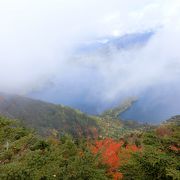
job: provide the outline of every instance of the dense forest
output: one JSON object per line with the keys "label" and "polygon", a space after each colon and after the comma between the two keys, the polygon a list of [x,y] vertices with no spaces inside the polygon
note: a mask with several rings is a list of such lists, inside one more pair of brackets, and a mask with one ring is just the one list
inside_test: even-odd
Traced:
{"label": "dense forest", "polygon": [[176,116],[158,126],[139,130],[137,131],[127,131],[120,137],[108,137],[98,136],[93,138],[85,137],[74,137],[68,134],[59,134],[57,130],[53,130],[46,136],[42,136],[34,130],[27,128],[19,121],[6,118],[2,116],[0,118],[0,179],[9,180],[19,180],[23,179],[36,180],[54,179],[71,180],[84,180],[88,179],[93,180],[98,180],[112,179],[116,180],[121,179],[133,179],[142,180],[146,179],[150,180],[159,179],[167,180],[176,179],[180,179],[180,158],[179,156],[180,146],[179,142],[180,138],[180,116]]}

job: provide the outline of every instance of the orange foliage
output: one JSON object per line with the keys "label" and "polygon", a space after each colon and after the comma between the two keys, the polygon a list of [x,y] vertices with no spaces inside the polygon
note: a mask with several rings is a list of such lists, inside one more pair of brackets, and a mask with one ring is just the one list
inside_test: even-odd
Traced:
{"label": "orange foliage", "polygon": [[113,179],[115,180],[119,180],[123,178],[123,177],[122,173],[118,172],[115,172],[113,175]]}
{"label": "orange foliage", "polygon": [[84,152],[82,151],[80,151],[79,154],[80,157],[83,157],[84,156]]}
{"label": "orange foliage", "polygon": [[172,146],[171,144],[170,149],[177,152],[180,151],[180,148],[177,147],[173,145]]}
{"label": "orange foliage", "polygon": [[128,145],[124,148],[121,146],[125,143],[121,140],[122,141],[116,141],[110,138],[107,138],[103,140],[96,141],[94,146],[91,146],[91,150],[93,154],[101,153],[100,154],[102,159],[101,159],[104,164],[108,165],[109,169],[108,170],[108,174],[112,175],[114,180],[122,179],[123,175],[119,172],[118,173],[118,169],[122,164],[127,162],[130,157],[130,155],[132,152],[136,152],[140,150],[136,145]]}
{"label": "orange foliage", "polygon": [[123,144],[123,142],[122,141],[118,142],[114,141],[113,139],[107,138],[108,139],[100,140],[101,141],[96,141],[95,146],[92,147],[92,151],[94,154],[98,154],[96,153],[101,152],[102,156],[103,163],[107,164],[108,165],[112,168],[116,168],[119,167],[120,163],[119,160],[118,153],[120,149]]}

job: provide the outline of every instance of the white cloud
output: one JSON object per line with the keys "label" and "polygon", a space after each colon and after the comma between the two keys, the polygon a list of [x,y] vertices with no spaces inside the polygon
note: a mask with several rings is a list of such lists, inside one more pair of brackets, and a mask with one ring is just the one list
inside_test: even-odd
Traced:
{"label": "white cloud", "polygon": [[[105,88],[104,96],[107,96],[107,98],[114,97],[123,90],[136,87],[137,81],[146,86],[147,82],[153,82],[160,74],[156,72],[166,73],[164,67],[167,67],[173,55],[174,59],[179,59],[178,45],[179,47],[179,32],[180,24],[178,21],[180,17],[180,4],[178,0],[125,0],[72,0],[33,0],[29,1],[25,0],[0,0],[0,91],[5,91],[19,93],[23,93],[28,91],[37,86],[38,87],[42,85],[48,80],[57,75],[63,79],[67,72],[71,72],[77,65],[73,66],[69,66],[67,59],[71,56],[71,52],[77,43],[88,40],[95,37],[103,37],[107,35],[122,35],[127,33],[143,31],[149,29],[153,29],[160,26],[163,27],[144,51],[138,53],[130,51],[123,54],[118,54],[120,64],[123,57],[132,64],[125,64],[120,67],[117,66],[116,61],[112,59],[111,63],[105,63],[97,64],[99,70],[104,77],[103,87]],[[118,81],[113,81],[119,73],[123,75]],[[109,89],[109,84],[113,85],[118,83],[117,88]],[[154,64],[148,61],[156,61],[158,66],[154,69]],[[110,74],[106,74],[110,66],[112,70]],[[92,60],[91,64],[96,63],[96,60]],[[142,74],[136,73],[137,69]],[[180,60],[174,60],[176,64]],[[130,57],[134,61],[129,61]],[[137,62],[140,61],[141,65]]]}

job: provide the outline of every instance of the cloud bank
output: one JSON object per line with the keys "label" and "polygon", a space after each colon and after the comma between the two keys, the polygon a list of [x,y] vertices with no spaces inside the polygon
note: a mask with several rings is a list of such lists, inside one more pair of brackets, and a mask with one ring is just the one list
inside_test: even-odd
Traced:
{"label": "cloud bank", "polygon": [[[19,94],[30,94],[35,97],[58,103],[62,103],[73,106],[78,107],[86,106],[94,111],[98,112],[124,98],[130,96],[138,96],[151,87],[165,85],[170,87],[172,83],[179,87],[180,81],[180,54],[179,50],[180,38],[180,5],[179,0],[137,0],[133,1],[109,0],[77,0],[73,1],[69,0],[34,0],[30,1],[24,0],[8,0],[0,2],[0,91]],[[142,46],[135,45],[130,48],[126,48],[119,50],[113,46],[108,49],[108,53],[98,51],[91,53],[80,53],[76,50],[84,44],[90,44],[94,41],[104,43],[110,38],[118,38],[128,34],[143,33],[149,31],[154,31],[154,35]]]}

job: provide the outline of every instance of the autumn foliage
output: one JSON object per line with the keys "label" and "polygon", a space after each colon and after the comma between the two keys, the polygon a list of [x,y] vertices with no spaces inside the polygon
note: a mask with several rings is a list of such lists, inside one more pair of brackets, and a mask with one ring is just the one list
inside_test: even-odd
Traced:
{"label": "autumn foliage", "polygon": [[102,163],[106,164],[108,167],[108,174],[112,176],[114,180],[118,180],[123,178],[123,177],[122,173],[118,172],[118,168],[122,165],[128,161],[132,152],[136,152],[140,150],[136,145],[131,145],[129,144],[124,147],[123,148],[124,143],[125,142],[121,140],[119,141],[114,140],[110,138],[107,138],[105,139],[94,142],[96,143],[91,147],[91,151],[95,154],[99,153],[101,158]]}
{"label": "autumn foliage", "polygon": [[171,145],[169,148],[173,151],[178,152],[180,152],[180,148],[176,147],[175,145]]}

